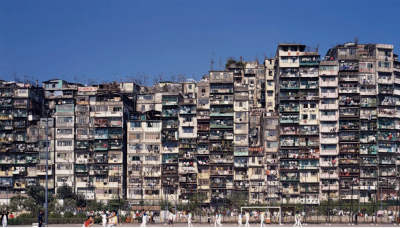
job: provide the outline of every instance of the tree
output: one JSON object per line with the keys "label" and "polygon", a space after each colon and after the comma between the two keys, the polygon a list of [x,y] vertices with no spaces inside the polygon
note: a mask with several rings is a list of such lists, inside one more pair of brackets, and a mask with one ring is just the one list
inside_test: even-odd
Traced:
{"label": "tree", "polygon": [[66,198],[68,199],[65,199],[63,203],[63,207],[64,211],[74,211],[75,207],[76,209],[77,201],[75,199],[71,198]]}
{"label": "tree", "polygon": [[[67,210],[68,211],[65,207],[66,200],[69,199],[73,199],[75,198],[75,195],[72,188],[68,185],[64,183],[61,187],[57,189],[57,195],[58,199],[62,199],[63,201],[63,206],[62,210],[65,211]],[[68,207],[70,207],[71,201],[67,202],[69,203]],[[74,208],[76,205],[76,201],[74,200],[75,203]]]}
{"label": "tree", "polygon": [[248,199],[248,194],[246,194],[242,192],[233,192],[233,193],[227,196],[226,202],[229,208],[230,207],[240,209],[240,207],[246,206],[249,204]]}
{"label": "tree", "polygon": [[[27,195],[31,197],[25,200],[24,201],[24,208],[27,210],[31,211],[35,214],[37,214],[38,213],[40,209],[44,210],[45,198],[45,187],[41,186],[39,182],[36,182],[36,183],[28,187],[26,191]],[[50,211],[54,211],[57,202],[57,198],[55,198],[51,192],[48,192],[48,214]]]}
{"label": "tree", "polygon": [[17,194],[17,195],[10,198],[10,208],[8,208],[12,211],[17,212],[24,208],[24,201],[28,198],[23,196],[22,196],[19,194]]}
{"label": "tree", "polygon": [[63,186],[57,189],[57,197],[60,199],[64,200],[68,198],[75,198],[75,195],[72,188],[68,185],[64,183]]}
{"label": "tree", "polygon": [[189,199],[189,200],[188,204],[189,208],[192,212],[197,211],[199,208],[200,203],[202,203],[208,199],[207,195],[203,193],[203,194],[194,193]]}
{"label": "tree", "polygon": [[86,200],[83,194],[77,193],[79,194],[75,194],[75,198],[74,198],[76,201],[76,206],[79,207],[86,207]]}
{"label": "tree", "polygon": [[97,200],[91,200],[89,201],[88,201],[87,205],[87,209],[90,211],[99,211],[103,209],[103,204],[100,202],[95,201]]}

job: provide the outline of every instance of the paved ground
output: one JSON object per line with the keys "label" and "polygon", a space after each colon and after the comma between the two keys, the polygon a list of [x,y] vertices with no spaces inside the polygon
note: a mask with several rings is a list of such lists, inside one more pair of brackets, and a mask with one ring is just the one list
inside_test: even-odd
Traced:
{"label": "paved ground", "polygon": [[[349,223],[341,223],[331,224],[331,226],[327,226],[324,222],[323,224],[311,224],[303,225],[303,227],[355,227],[350,225],[347,224]],[[364,223],[359,223],[358,227],[394,227],[397,225],[391,224],[382,224],[374,225],[372,226],[369,222],[368,224]],[[49,227],[82,227],[82,225],[66,225],[59,224],[55,225],[49,225]],[[276,224],[267,224],[266,227],[293,227],[293,224],[284,224],[280,226]],[[140,227],[141,224],[137,223],[131,223],[127,224],[120,225],[117,227]],[[206,223],[199,224],[197,223],[193,223],[194,228],[195,227],[214,227],[214,224],[211,225]],[[157,223],[155,224],[147,224],[147,227],[170,227],[168,226],[163,224]],[[239,227],[237,224],[229,223],[223,223],[223,227]],[[178,224],[174,224],[174,227],[188,227],[187,223],[176,223]],[[250,227],[260,227],[260,224],[252,223],[250,223]],[[31,226],[7,226],[10,227],[33,227]],[[96,224],[91,227],[103,227],[100,225]]]}

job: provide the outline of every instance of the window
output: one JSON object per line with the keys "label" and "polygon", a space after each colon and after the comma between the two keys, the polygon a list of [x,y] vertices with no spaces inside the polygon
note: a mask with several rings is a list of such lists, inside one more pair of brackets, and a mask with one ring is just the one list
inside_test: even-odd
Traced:
{"label": "window", "polygon": [[85,117],[77,117],[77,123],[80,124],[86,124],[87,122],[87,118]]}
{"label": "window", "polygon": [[306,114],[304,114],[303,117],[304,120],[308,119],[308,115]]}
{"label": "window", "polygon": [[109,182],[116,182],[121,183],[121,176],[110,176],[109,178]]}
{"label": "window", "polygon": [[278,136],[278,131],[274,130],[267,130],[266,132],[266,136]]}
{"label": "window", "polygon": [[118,112],[122,111],[122,107],[117,107],[119,106],[115,107],[110,107],[110,111],[113,112]]}
{"label": "window", "polygon": [[316,108],[316,104],[310,104],[310,108]]}
{"label": "window", "polygon": [[77,135],[88,135],[88,130],[86,129],[77,129]]}
{"label": "window", "polygon": [[141,126],[141,122],[137,121],[133,122],[130,122],[130,127],[133,128],[140,128]]}
{"label": "window", "polygon": [[72,146],[72,141],[57,141],[57,146]]}
{"label": "window", "polygon": [[311,114],[311,118],[312,120],[316,120],[316,115],[315,114]]}
{"label": "window", "polygon": [[349,49],[349,55],[356,55],[356,49]]}
{"label": "window", "polygon": [[204,93],[207,91],[204,89],[202,89],[201,92]]}
{"label": "window", "polygon": [[161,122],[147,122],[147,127],[150,128],[159,128],[161,126]]}
{"label": "window", "polygon": [[246,125],[247,124],[235,124],[235,130],[244,130]]}
{"label": "window", "polygon": [[246,137],[247,139],[246,135],[239,135],[235,136],[235,141],[239,141],[237,142],[242,141],[246,141]]}
{"label": "window", "polygon": [[190,90],[191,88],[192,90],[192,85],[191,84],[188,86]]}
{"label": "window", "polygon": [[379,67],[386,68],[390,68],[391,66],[391,62],[389,62],[379,61],[378,64]]}
{"label": "window", "polygon": [[195,128],[192,127],[182,127],[183,132],[186,133],[193,133],[193,129]]}
{"label": "window", "polygon": [[288,57],[281,57],[281,63],[288,63]]}
{"label": "window", "polygon": [[303,104],[303,108],[308,108],[308,104]]}
{"label": "window", "polygon": [[58,117],[57,119],[57,123],[72,123],[73,121],[73,117]]}
{"label": "window", "polygon": [[62,111],[60,112],[65,111],[73,111],[74,107],[74,106],[73,104],[69,104],[67,105],[58,105],[57,107],[57,111]]}
{"label": "window", "polygon": [[65,135],[69,135],[72,134],[72,129],[57,129],[57,134]]}
{"label": "window", "polygon": [[268,97],[272,97],[273,95],[273,91],[267,91],[267,95]]}
{"label": "window", "polygon": [[108,107],[106,106],[95,106],[94,108],[95,112],[104,112],[108,111]]}
{"label": "window", "polygon": [[159,133],[145,133],[145,139],[152,140],[156,140],[160,138]]}
{"label": "window", "polygon": [[291,46],[290,49],[290,51],[295,52],[297,49],[297,47],[293,46]]}
{"label": "window", "polygon": [[149,100],[153,99],[153,95],[138,95],[138,100]]}
{"label": "window", "polygon": [[278,148],[278,142],[271,142],[267,141],[267,148]]}

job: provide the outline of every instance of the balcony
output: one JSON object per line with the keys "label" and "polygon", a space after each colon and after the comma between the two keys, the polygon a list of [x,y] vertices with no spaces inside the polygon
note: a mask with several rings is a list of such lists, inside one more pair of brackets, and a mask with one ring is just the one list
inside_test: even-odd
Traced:
{"label": "balcony", "polygon": [[323,144],[337,144],[338,142],[338,138],[336,137],[331,137],[331,135],[326,136],[325,137],[323,133],[321,136],[320,143]]}
{"label": "balcony", "polygon": [[284,90],[295,89],[300,89],[300,85],[299,81],[282,81],[280,87],[280,89]]}
{"label": "balcony", "polygon": [[177,106],[179,103],[179,97],[176,95],[163,95],[162,98],[162,105],[165,106]]}
{"label": "balcony", "polygon": [[233,157],[234,156],[222,156],[212,155],[210,158],[210,163],[213,164],[227,164],[232,163],[234,162]]}
{"label": "balcony", "polygon": [[322,87],[337,87],[338,85],[338,78],[336,77],[321,77],[319,81],[319,86]]}
{"label": "balcony", "polygon": [[358,117],[359,115],[359,108],[341,108],[340,107],[339,112],[340,117],[352,117],[350,118]]}
{"label": "balcony", "polygon": [[320,152],[321,157],[322,156],[331,155],[338,155],[339,152],[337,148],[331,147],[333,148],[327,147],[326,149],[322,149],[325,147],[323,145],[322,148]]}
{"label": "balcony", "polygon": [[337,110],[339,106],[338,107],[338,102],[335,100],[334,100],[331,102],[325,100],[321,100],[319,105],[319,109],[322,110]]}
{"label": "balcony", "polygon": [[319,146],[319,139],[317,138],[313,139],[310,139],[306,141],[304,141],[301,139],[300,138],[300,142],[299,146],[302,147],[315,147]]}
{"label": "balcony", "polygon": [[211,112],[210,116],[213,117],[220,117],[229,116],[233,116],[234,113],[233,108],[225,108],[221,109],[215,108],[211,108]]}
{"label": "balcony", "polygon": [[210,123],[210,127],[211,129],[215,128],[213,129],[229,128],[233,128],[233,121],[228,119],[221,119],[219,120],[212,120]]}
{"label": "balcony", "polygon": [[300,111],[299,106],[299,104],[291,103],[287,104],[280,104],[279,111],[282,112],[298,112]]}
{"label": "balcony", "polygon": [[[338,163],[336,157],[334,159],[328,160],[322,160],[321,158],[320,165],[322,167],[331,167],[333,168],[338,167],[339,164]],[[330,174],[328,173],[323,173],[325,174],[321,174],[321,178],[326,178],[322,176],[325,175]],[[338,175],[337,172],[336,175]],[[333,172],[332,170],[331,172]],[[332,176],[332,173],[331,174]]]}
{"label": "balcony", "polygon": [[[319,73],[318,72],[318,68],[316,67],[311,67],[307,68],[300,68],[300,77],[318,77]],[[300,63],[300,65],[311,65],[314,63]]]}
{"label": "balcony", "polygon": [[354,86],[349,86],[343,87],[339,87],[339,93],[359,93],[359,90],[357,86],[356,85]]}
{"label": "balcony", "polygon": [[300,89],[317,89],[319,88],[318,81],[302,81],[300,85]]}
{"label": "balcony", "polygon": [[338,93],[336,89],[328,90],[330,91],[326,90],[322,90],[321,88],[321,91],[320,98],[338,98]]}
{"label": "balcony", "polygon": [[221,176],[234,175],[234,171],[232,170],[227,170],[219,169],[217,170],[210,170],[210,175],[213,175],[216,176],[214,175]]}
{"label": "balcony", "polygon": [[[196,115],[197,111],[196,110],[196,106],[180,106],[179,109],[179,114],[182,115]],[[233,101],[232,102],[233,104]]]}
{"label": "balcony", "polygon": [[361,86],[360,89],[360,95],[375,95],[377,94],[377,90],[375,86]]}
{"label": "balcony", "polygon": [[[319,96],[317,92],[301,92],[300,95],[300,100],[319,100]],[[304,88],[306,87],[300,89],[314,89],[312,88],[308,88],[310,87]]]}
{"label": "balcony", "polygon": [[176,109],[163,109],[162,112],[162,117],[167,118],[177,118],[178,116],[178,110]]}
{"label": "balcony", "polygon": [[[339,71],[359,71],[359,66],[358,62],[354,61],[355,62],[340,62],[339,65]],[[340,58],[343,56],[338,57]],[[356,56],[355,58],[357,58]]]}
{"label": "balcony", "polygon": [[295,123],[299,123],[299,116],[297,115],[281,115],[280,117],[280,121],[281,125],[283,122],[283,124],[288,123],[286,124]]}
{"label": "balcony", "polygon": [[320,114],[320,121],[337,121],[338,119],[337,111],[325,112],[321,111]]}
{"label": "balcony", "polygon": [[279,93],[280,99],[281,100],[297,100],[301,97],[300,96],[298,92],[289,92],[283,91]]}
{"label": "balcony", "polygon": [[[298,187],[297,186],[294,188],[282,188],[283,195],[284,194],[292,195],[295,194],[300,194],[300,191]],[[296,203],[296,201],[292,198],[286,203]]]}

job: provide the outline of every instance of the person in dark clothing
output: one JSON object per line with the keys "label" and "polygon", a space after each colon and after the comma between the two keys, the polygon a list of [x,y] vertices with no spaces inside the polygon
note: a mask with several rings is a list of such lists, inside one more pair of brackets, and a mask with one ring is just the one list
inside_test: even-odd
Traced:
{"label": "person in dark clothing", "polygon": [[355,214],[355,225],[357,225],[358,212],[356,213]]}
{"label": "person in dark clothing", "polygon": [[42,210],[39,211],[38,220],[38,224],[39,222],[38,227],[42,227],[43,218],[43,214]]}

